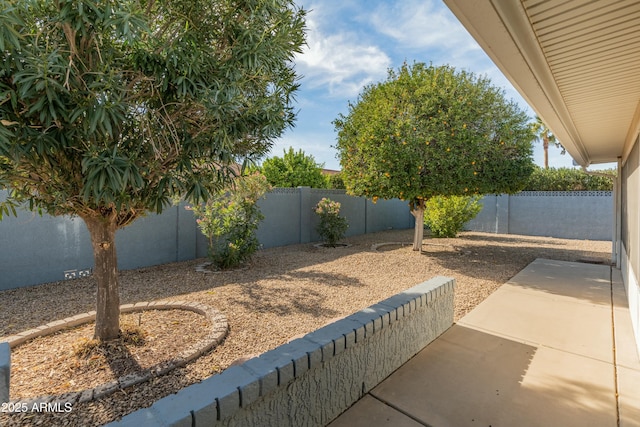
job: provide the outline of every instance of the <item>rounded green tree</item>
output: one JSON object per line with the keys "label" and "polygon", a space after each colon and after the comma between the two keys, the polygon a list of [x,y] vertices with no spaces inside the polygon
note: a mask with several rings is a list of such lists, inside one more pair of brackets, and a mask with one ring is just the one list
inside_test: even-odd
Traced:
{"label": "rounded green tree", "polygon": [[288,151],[284,151],[283,157],[276,156],[268,158],[264,161],[260,170],[264,175],[272,186],[276,187],[293,188],[301,186],[306,186],[314,188],[325,188],[327,181],[322,173],[322,169],[323,165],[317,163],[312,155],[307,155],[301,150],[295,151],[291,146]]}
{"label": "rounded green tree", "polygon": [[399,198],[408,201],[415,220],[414,250],[421,250],[423,237],[423,220],[426,201],[435,196],[511,193],[521,190],[534,167],[531,159],[533,134],[526,115],[515,103],[505,100],[503,91],[491,85],[488,79],[447,66],[436,66],[417,63],[412,66],[405,64],[397,71],[390,70],[387,80],[365,87],[355,104],[350,103],[348,113],[337,118],[334,122],[338,135],[337,147],[341,161],[344,182],[350,194],[374,198]]}

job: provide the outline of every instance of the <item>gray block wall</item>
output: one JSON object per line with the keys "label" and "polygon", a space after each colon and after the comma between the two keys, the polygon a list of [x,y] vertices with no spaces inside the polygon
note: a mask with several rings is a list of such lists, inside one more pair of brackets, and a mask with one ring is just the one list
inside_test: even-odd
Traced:
{"label": "gray block wall", "polygon": [[107,426],[126,426],[137,427],[143,425],[166,426],[214,425],[221,426],[325,426],[451,326],[453,322],[455,279],[437,277],[333,323],[239,365],[228,369],[156,402],[150,407],[135,412]]}
{"label": "gray block wall", "polygon": [[[356,197],[347,195],[344,190],[313,189],[306,187],[299,188],[276,188],[258,201],[258,205],[265,218],[260,224],[256,234],[263,248],[267,248],[302,243],[317,242],[322,239],[315,230],[319,222],[319,217],[314,213],[314,208],[321,199],[326,197],[341,204],[340,214],[347,219],[349,226],[346,232],[346,237],[393,229],[406,229],[414,227],[414,220],[409,211],[408,203],[399,199],[387,200],[380,200],[375,204],[371,201],[363,197]],[[197,256],[202,257],[207,256],[207,240],[201,233],[198,237]]]}
{"label": "gray block wall", "polygon": [[[613,235],[613,217],[614,213],[613,198],[611,192],[590,192],[526,192],[510,196],[509,219],[509,233],[530,235],[549,236],[572,239],[605,240],[611,240]],[[601,203],[593,203],[592,198],[601,196]]]}
{"label": "gray block wall", "polygon": [[[42,216],[21,210],[17,217],[6,216],[0,223],[0,290],[33,285],[81,276],[93,268],[93,256],[89,236],[85,225],[79,218]],[[467,224],[466,228],[475,231],[597,240],[611,240],[613,232],[613,198],[611,192],[528,192],[515,195],[486,196],[482,201],[484,207],[478,217]],[[257,237],[264,248],[319,241],[320,237],[315,230],[319,220],[312,209],[323,196],[342,203],[341,211],[349,223],[348,236],[393,229],[413,229],[414,221],[406,202],[399,200],[379,200],[376,204],[366,198],[347,196],[343,190],[298,189],[275,189],[258,202],[265,217],[257,232]],[[116,238],[119,268],[125,270],[207,256],[207,240],[199,231],[192,213],[182,204],[167,209],[162,215],[151,214],[118,231]],[[0,202],[7,192],[0,190]]]}
{"label": "gray block wall", "polygon": [[[25,211],[18,211],[17,217],[5,216],[0,223],[0,290],[14,288],[67,279],[84,275],[93,268],[94,262],[89,234],[84,223],[80,218],[67,216],[57,217]],[[185,210],[183,205],[167,208],[162,215],[152,214],[137,220],[130,226],[117,231],[116,240],[119,268],[128,269],[192,259],[196,258],[196,238],[199,233],[192,212]],[[0,191],[0,202],[5,196],[6,192]]]}
{"label": "gray block wall", "polygon": [[0,342],[0,404],[3,403],[9,402],[9,398],[10,374],[10,347],[8,343],[4,342]]}
{"label": "gray block wall", "polygon": [[[0,222],[0,290],[33,285],[78,277],[91,271],[94,264],[90,238],[84,222],[80,218],[67,216],[55,217],[20,210],[17,217],[7,216]],[[294,189],[276,189],[258,202],[265,217],[258,230],[257,236],[264,248],[321,240],[315,230],[318,220],[312,208],[324,196],[343,203],[342,211],[349,221],[348,236],[394,228],[409,228],[414,225],[407,204],[398,200],[382,201],[375,205],[363,198],[347,196],[343,190],[319,190],[307,188]],[[198,228],[192,212],[185,209],[186,203],[168,208],[160,215],[150,214],[137,220],[129,226],[116,232],[116,240],[119,268],[124,270],[192,259],[207,256],[207,241]],[[6,197],[6,191],[0,191],[0,201]]]}
{"label": "gray block wall", "polygon": [[513,195],[489,195],[482,198],[483,208],[479,215],[464,226],[466,230],[506,234],[513,234],[554,237],[559,238],[609,241],[613,238],[614,215],[613,196],[611,191],[578,191],[574,192],[523,192]]}

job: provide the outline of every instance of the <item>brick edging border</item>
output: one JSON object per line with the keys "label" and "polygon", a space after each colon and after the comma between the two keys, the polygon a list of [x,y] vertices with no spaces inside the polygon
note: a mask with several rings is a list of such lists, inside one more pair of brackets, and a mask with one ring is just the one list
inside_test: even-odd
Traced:
{"label": "brick edging border", "polygon": [[[83,403],[104,397],[116,391],[147,381],[152,378],[163,375],[176,368],[183,366],[199,357],[221,343],[228,333],[228,322],[226,317],[217,310],[204,304],[184,301],[155,301],[120,305],[120,314],[152,310],[167,310],[178,309],[191,311],[204,316],[210,323],[209,332],[206,337],[179,353],[174,359],[162,362],[147,369],[140,373],[122,376],[117,379],[90,389],[58,395],[43,396],[35,398],[14,400],[10,402],[19,405],[26,404],[29,408],[34,404],[44,403],[59,404],[63,406],[67,404]],[[2,339],[13,348],[31,339],[42,336],[49,335],[62,330],[78,326],[95,320],[97,312],[92,311],[56,321]]]}

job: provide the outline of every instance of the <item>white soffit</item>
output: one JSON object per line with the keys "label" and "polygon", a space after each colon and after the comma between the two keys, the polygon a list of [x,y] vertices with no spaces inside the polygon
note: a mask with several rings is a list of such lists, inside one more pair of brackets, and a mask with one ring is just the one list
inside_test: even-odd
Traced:
{"label": "white soffit", "polygon": [[532,107],[543,119],[577,162],[585,166],[589,164],[615,161],[618,156],[626,157],[638,133],[640,122],[640,0],[494,0],[488,1],[444,0],[447,5]]}

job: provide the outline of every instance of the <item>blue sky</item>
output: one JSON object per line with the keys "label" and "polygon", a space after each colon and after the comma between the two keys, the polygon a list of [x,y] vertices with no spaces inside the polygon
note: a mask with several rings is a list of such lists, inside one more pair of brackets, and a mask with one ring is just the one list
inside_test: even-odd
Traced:
{"label": "blue sky", "polygon": [[[297,4],[307,10],[307,46],[295,61],[297,71],[302,77],[296,104],[298,112],[296,126],[285,133],[274,145],[268,157],[283,155],[283,150],[290,148],[301,149],[329,169],[341,169],[334,149],[336,134],[332,122],[340,113],[347,114],[348,101],[355,101],[362,88],[367,84],[385,79],[389,68],[397,69],[404,62],[423,62],[437,65],[446,64],[489,77],[495,85],[504,89],[508,98],[515,100],[533,118],[534,113],[441,0],[296,0]],[[560,155],[560,150],[552,146],[549,151],[550,167],[570,167],[572,163],[570,155]],[[543,151],[540,142],[534,145],[534,162],[543,165]]]}

